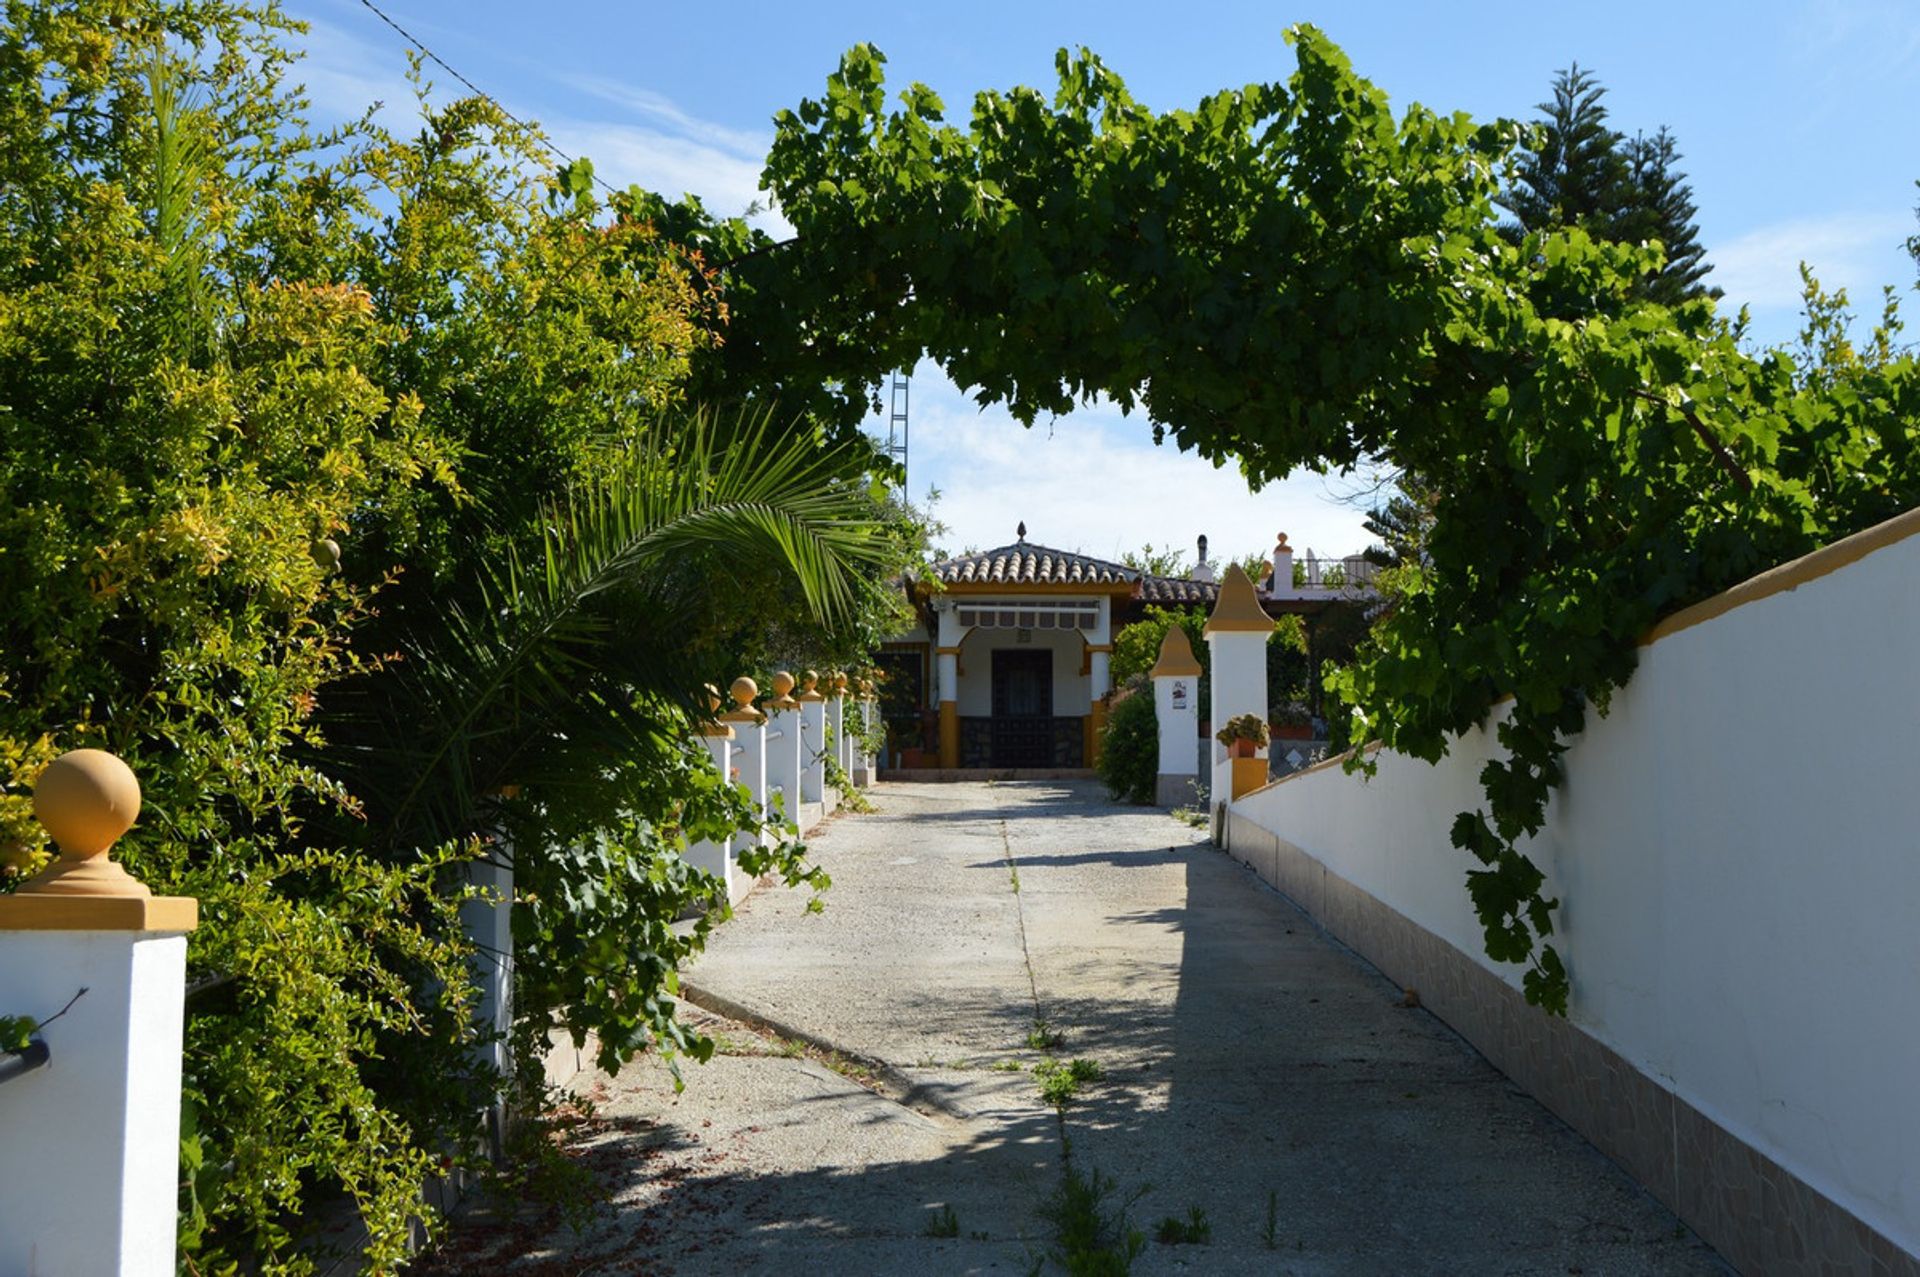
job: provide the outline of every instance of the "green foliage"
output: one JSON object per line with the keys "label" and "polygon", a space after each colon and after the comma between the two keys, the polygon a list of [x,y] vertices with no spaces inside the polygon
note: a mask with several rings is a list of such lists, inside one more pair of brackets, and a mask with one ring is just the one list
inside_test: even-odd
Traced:
{"label": "green foliage", "polygon": [[1175,1216],[1164,1216],[1155,1230],[1155,1240],[1164,1245],[1208,1245],[1212,1238],[1211,1225],[1203,1208],[1192,1205],[1185,1220]]}
{"label": "green foliage", "polygon": [[1501,201],[1517,219],[1507,233],[1517,241],[1527,233],[1579,227],[1596,239],[1632,244],[1659,242],[1665,251],[1665,264],[1631,284],[1633,294],[1673,306],[1696,296],[1720,296],[1700,282],[1710,270],[1699,242],[1691,191],[1678,167],[1677,142],[1665,126],[1650,137],[1640,133],[1630,140],[1610,128],[1604,90],[1593,75],[1576,64],[1554,76],[1552,100],[1537,107],[1543,113],[1530,140],[1515,153],[1514,177]]}
{"label": "green foliage", "polygon": [[[726,309],[697,258],[636,216],[640,194],[596,203],[579,167],[552,175],[536,138],[483,100],[422,109],[419,131],[401,137],[371,123],[313,137],[287,75],[296,30],[271,4],[24,0],[0,18],[0,595],[26,604],[0,612],[0,890],[46,859],[24,792],[60,749],[97,744],[123,755],[142,781],[147,813],[119,854],[156,891],[199,897],[203,921],[189,945],[181,1245],[197,1270],[307,1271],[300,1221],[333,1197],[350,1198],[371,1236],[366,1265],[393,1270],[428,1217],[419,1189],[427,1175],[475,1156],[476,1110],[499,1083],[481,1066],[458,910],[469,860],[514,849],[521,1059],[550,1032],[599,1033],[606,1063],[646,1048],[701,1057],[706,1045],[674,1023],[674,971],[725,903],[678,855],[688,837],[750,824],[738,793],[697,768],[684,746],[697,684],[772,647],[830,646],[886,630],[897,606],[883,579],[913,552],[914,522],[872,495],[873,451],[760,413],[702,415],[684,410],[693,352],[715,343]],[[825,885],[795,846],[750,858],[791,883]]]}
{"label": "green foliage", "polygon": [[1041,1098],[1060,1109],[1076,1098],[1083,1086],[1104,1079],[1104,1068],[1096,1061],[1084,1058],[1075,1058],[1066,1062],[1048,1058],[1033,1065],[1033,1072],[1039,1084]]}
{"label": "green foliage", "polygon": [[1049,1234],[1049,1244],[1041,1262],[1051,1262],[1073,1277],[1124,1277],[1145,1248],[1146,1235],[1130,1223],[1131,1210],[1148,1188],[1144,1185],[1116,1201],[1117,1182],[1096,1169],[1084,1174],[1070,1162],[1063,1170],[1060,1181],[1036,1209]]}
{"label": "green foliage", "polygon": [[1115,800],[1141,805],[1152,804],[1155,800],[1159,767],[1158,718],[1153,696],[1150,690],[1121,695],[1114,700],[1104,730],[1098,762],[1099,776]]}
{"label": "green foliage", "polygon": [[1269,741],[1269,727],[1265,718],[1260,714],[1248,713],[1230,718],[1214,736],[1220,744],[1231,747],[1236,741],[1248,741],[1259,747],[1265,747]]}
{"label": "green foliage", "polygon": [[778,383],[825,370],[851,401],[864,399],[889,369],[928,355],[977,396],[1029,421],[1101,394],[1209,460],[1237,463],[1253,482],[1374,457],[1421,476],[1436,492],[1427,563],[1337,682],[1359,717],[1327,716],[1413,756],[1438,759],[1451,737],[1485,721],[1500,695],[1515,698],[1497,732],[1507,755],[1486,770],[1486,803],[1454,826],[1477,865],[1471,888],[1492,953],[1529,965],[1528,996],[1550,1009],[1565,1005],[1567,977],[1549,942],[1555,905],[1518,841],[1540,828],[1567,741],[1631,674],[1637,637],[1660,615],[1920,501],[1914,438],[1919,379],[1907,356],[1813,375],[1783,352],[1751,352],[1705,297],[1662,305],[1654,287],[1666,260],[1655,246],[1603,242],[1575,224],[1502,235],[1494,206],[1522,127],[1409,107],[1400,116],[1317,30],[1296,27],[1293,75],[1209,96],[1191,110],[1148,111],[1094,55],[1060,53],[1058,91],[982,92],[963,125],[949,122],[938,96],[916,84],[887,109],[880,53],[863,45],[847,54],[823,96],[780,115],[767,178],[798,237],[779,249],[745,236],[725,273],[757,338],[712,354],[726,376]]}
{"label": "green foliage", "polygon": [[926,1237],[940,1239],[948,1239],[957,1238],[960,1234],[959,1219],[951,1203],[942,1206],[929,1220],[923,1232]]}
{"label": "green foliage", "polygon": [[1110,667],[1112,679],[1117,686],[1124,686],[1146,677],[1158,660],[1161,645],[1168,630],[1177,625],[1186,631],[1191,646],[1204,671],[1209,668],[1210,652],[1202,633],[1206,622],[1206,610],[1200,607],[1172,608],[1149,605],[1143,612],[1142,619],[1121,627],[1114,635]]}

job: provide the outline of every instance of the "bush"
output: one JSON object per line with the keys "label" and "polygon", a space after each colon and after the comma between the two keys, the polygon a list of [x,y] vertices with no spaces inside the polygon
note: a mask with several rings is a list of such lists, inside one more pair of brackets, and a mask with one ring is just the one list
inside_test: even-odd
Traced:
{"label": "bush", "polygon": [[1145,693],[1122,694],[1113,705],[1103,738],[1098,767],[1100,777],[1116,800],[1145,805],[1154,802],[1158,769],[1158,725],[1153,696]]}

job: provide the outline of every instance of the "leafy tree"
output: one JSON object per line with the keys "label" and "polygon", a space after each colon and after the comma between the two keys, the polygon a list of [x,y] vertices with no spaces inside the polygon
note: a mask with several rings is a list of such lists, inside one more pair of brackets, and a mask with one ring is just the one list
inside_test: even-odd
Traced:
{"label": "leafy tree", "polygon": [[1629,140],[1609,127],[1604,88],[1593,74],[1575,64],[1555,75],[1550,102],[1541,103],[1533,143],[1516,151],[1512,179],[1500,200],[1516,219],[1507,232],[1516,243],[1529,232],[1578,227],[1596,239],[1633,243],[1659,241],[1666,250],[1665,266],[1636,283],[1633,293],[1672,306],[1694,296],[1720,296],[1700,282],[1711,269],[1700,246],[1691,191],[1677,165],[1680,157],[1675,139],[1664,125],[1651,137],[1640,134]]}
{"label": "leafy tree", "polygon": [[1404,470],[1396,473],[1387,499],[1369,509],[1362,526],[1382,543],[1384,565],[1396,566],[1424,562],[1427,542],[1434,519],[1434,510],[1439,494],[1433,485],[1416,474]]}
{"label": "leafy tree", "polygon": [[720,270],[750,338],[697,356],[707,375],[771,385],[812,379],[862,401],[889,369],[929,354],[961,385],[1028,422],[1100,394],[1208,459],[1239,464],[1252,482],[1379,456],[1436,488],[1429,569],[1338,680],[1362,730],[1401,752],[1432,759],[1511,694],[1500,736],[1508,756],[1486,769],[1484,803],[1455,821],[1453,839],[1479,863],[1468,882],[1493,957],[1525,965],[1528,997],[1561,1011],[1569,984],[1551,940],[1555,906],[1522,841],[1540,828],[1567,741],[1632,673],[1638,637],[1659,615],[1920,500],[1914,362],[1903,357],[1816,386],[1781,352],[1751,352],[1705,300],[1667,307],[1651,295],[1664,259],[1652,247],[1600,240],[1576,223],[1501,233],[1494,207],[1519,127],[1409,107],[1400,117],[1316,30],[1294,28],[1298,68],[1284,81],[1218,92],[1188,110],[1149,112],[1094,55],[1060,53],[1058,91],[981,92],[962,127],[925,86],[910,86],[889,111],[877,50],[849,51],[822,95],[780,115],[766,177],[797,235],[782,246],[681,210],[678,227],[728,245]]}
{"label": "leafy tree", "polygon": [[1188,573],[1187,559],[1183,550],[1170,546],[1161,549],[1147,542],[1137,551],[1127,551],[1122,556],[1121,561],[1126,566],[1151,575],[1167,577],[1182,577]]}
{"label": "leafy tree", "polygon": [[1156,795],[1159,759],[1158,719],[1152,688],[1143,688],[1124,694],[1115,701],[1105,729],[1098,764],[1101,779],[1116,800],[1141,805],[1152,804]]}
{"label": "leafy tree", "polygon": [[[830,645],[886,624],[890,564],[912,553],[915,528],[874,497],[871,453],[760,413],[702,416],[685,408],[693,354],[719,340],[722,303],[698,258],[633,215],[639,195],[597,204],[581,165],[553,173],[531,134],[477,99],[429,109],[405,139],[368,123],[313,137],[288,79],[297,29],[270,4],[45,0],[8,6],[0,24],[0,590],[18,605],[0,609],[0,828],[9,888],[46,858],[24,791],[58,749],[94,743],[126,756],[147,791],[147,819],[121,846],[132,871],[157,890],[200,897],[204,922],[189,944],[182,1249],[196,1270],[300,1271],[311,1266],[296,1225],[330,1196],[350,1197],[370,1232],[369,1265],[393,1269],[427,1215],[418,1188],[446,1152],[470,1153],[479,1101],[499,1083],[479,1066],[457,910],[465,862],[512,845],[526,895],[515,909],[523,1039],[552,1027],[599,1032],[609,1061],[645,1047],[702,1055],[705,1045],[672,1021],[674,968],[705,933],[672,928],[678,915],[724,909],[713,882],[678,859],[686,840],[748,820],[738,793],[694,765],[684,746],[697,683],[725,676],[772,643]],[[808,870],[789,854],[767,866],[798,882]]]}

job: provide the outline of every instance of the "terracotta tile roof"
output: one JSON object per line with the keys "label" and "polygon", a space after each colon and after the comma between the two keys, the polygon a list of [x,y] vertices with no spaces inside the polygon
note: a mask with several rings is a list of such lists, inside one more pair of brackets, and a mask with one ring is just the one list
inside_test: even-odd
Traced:
{"label": "terracotta tile roof", "polygon": [[1211,604],[1217,595],[1217,586],[1213,583],[1181,578],[1146,575],[1141,578],[1138,597],[1142,602],[1154,604]]}
{"label": "terracotta tile roof", "polygon": [[996,584],[1128,585],[1141,580],[1140,572],[1119,564],[1024,542],[944,560],[934,565],[935,576],[944,584]]}

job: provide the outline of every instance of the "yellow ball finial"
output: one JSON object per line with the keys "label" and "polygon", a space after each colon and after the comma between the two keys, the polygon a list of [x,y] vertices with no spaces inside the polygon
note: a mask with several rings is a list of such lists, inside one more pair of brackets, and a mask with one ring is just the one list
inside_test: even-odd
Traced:
{"label": "yellow ball finial", "polygon": [[775,673],[772,680],[773,688],[776,696],[785,697],[792,691],[795,685],[794,677],[786,671],[782,670]]}
{"label": "yellow ball finial", "polygon": [[78,749],[59,756],[44,769],[34,787],[33,808],[36,816],[63,852],[53,866],[21,886],[20,894],[149,897],[152,892],[107,857],[112,845],[133,826],[141,807],[140,787],[130,768],[120,758],[98,749]]}
{"label": "yellow ball finial", "polygon": [[748,708],[758,694],[757,684],[751,677],[741,676],[733,681],[730,688],[731,697],[739,708]]}

